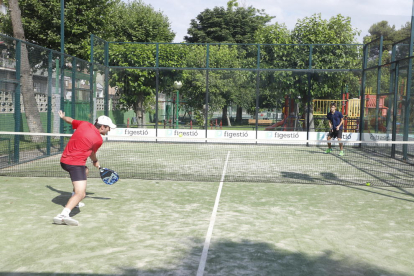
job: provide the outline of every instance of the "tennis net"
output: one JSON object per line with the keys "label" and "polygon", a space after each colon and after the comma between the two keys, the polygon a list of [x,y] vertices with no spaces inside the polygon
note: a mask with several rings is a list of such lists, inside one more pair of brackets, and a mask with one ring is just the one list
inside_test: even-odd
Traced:
{"label": "tennis net", "polygon": [[[104,142],[97,155],[101,166],[117,171],[121,179],[135,179],[219,182],[222,178],[226,182],[232,182],[312,184],[362,185],[413,187],[414,169],[414,156],[410,154],[403,154],[404,147],[408,149],[407,153],[414,153],[414,142],[388,141],[369,142],[359,141],[341,141],[344,146],[344,155],[340,156],[338,141],[332,141],[332,152],[326,153],[328,146],[326,140],[317,141],[311,140],[293,141],[279,140],[225,140],[206,138],[197,139],[181,138],[145,138],[112,136],[104,138]],[[0,176],[41,177],[68,177],[68,173],[59,167],[61,154],[70,136],[65,134],[8,133],[0,132]],[[98,170],[90,169],[89,178],[99,178]],[[86,166],[93,167],[89,159]]]}

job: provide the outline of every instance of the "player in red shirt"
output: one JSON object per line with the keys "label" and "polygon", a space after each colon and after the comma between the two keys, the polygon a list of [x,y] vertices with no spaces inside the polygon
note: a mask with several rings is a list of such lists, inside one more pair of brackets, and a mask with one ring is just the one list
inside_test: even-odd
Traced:
{"label": "player in red shirt", "polygon": [[63,169],[69,172],[73,186],[73,191],[72,196],[67,203],[61,214],[57,215],[53,220],[55,224],[65,224],[75,226],[79,225],[78,221],[69,216],[69,214],[73,208],[81,206],[81,201],[86,195],[86,188],[88,171],[88,167],[85,165],[88,157],[92,160],[93,164],[96,168],[100,167],[96,154],[103,142],[102,135],[106,135],[110,130],[116,128],[109,117],[105,116],[100,116],[96,121],[94,125],[85,121],[76,120],[70,117],[66,117],[64,112],[59,111],[59,116],[67,123],[72,124],[72,128],[76,130],[71,137],[65,148],[60,161]]}

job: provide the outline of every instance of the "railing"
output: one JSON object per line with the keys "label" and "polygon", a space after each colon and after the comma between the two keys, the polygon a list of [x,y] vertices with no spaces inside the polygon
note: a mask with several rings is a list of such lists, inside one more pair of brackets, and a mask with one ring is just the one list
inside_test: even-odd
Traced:
{"label": "railing", "polygon": [[330,112],[330,107],[331,103],[335,103],[337,108],[337,110],[341,111],[342,105],[343,100],[336,100],[316,99],[314,100],[313,101],[313,115],[327,115],[328,112]]}

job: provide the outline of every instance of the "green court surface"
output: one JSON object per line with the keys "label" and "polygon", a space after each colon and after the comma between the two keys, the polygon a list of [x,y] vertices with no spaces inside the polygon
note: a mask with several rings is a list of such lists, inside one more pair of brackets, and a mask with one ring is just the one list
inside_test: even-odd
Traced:
{"label": "green court surface", "polygon": [[2,176],[0,180],[1,184],[0,203],[0,275],[295,275],[299,276],[358,275],[414,275],[414,188],[405,188],[370,186],[209,182],[188,182],[128,179],[111,186],[106,185],[96,178],[88,180],[87,198],[82,201],[87,205],[80,210],[76,210],[71,213],[81,224],[77,227],[52,224],[52,218],[59,213],[70,196],[71,184],[69,178],[23,178]]}

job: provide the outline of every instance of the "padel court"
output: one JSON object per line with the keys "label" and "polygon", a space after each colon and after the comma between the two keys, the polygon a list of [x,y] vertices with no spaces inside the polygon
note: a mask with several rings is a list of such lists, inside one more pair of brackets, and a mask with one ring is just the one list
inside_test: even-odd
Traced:
{"label": "padel court", "polygon": [[89,178],[85,207],[71,212],[80,223],[79,228],[52,224],[52,218],[59,212],[70,196],[71,184],[69,178],[28,177],[24,178],[3,176],[0,197],[0,221],[2,237],[0,241],[0,275],[299,275],[414,275],[414,237],[413,226],[414,188],[353,185],[317,185],[234,182],[198,182],[122,179],[114,186],[104,185],[99,178]]}

